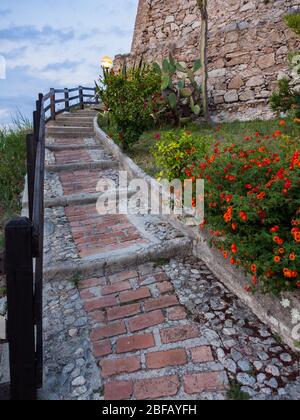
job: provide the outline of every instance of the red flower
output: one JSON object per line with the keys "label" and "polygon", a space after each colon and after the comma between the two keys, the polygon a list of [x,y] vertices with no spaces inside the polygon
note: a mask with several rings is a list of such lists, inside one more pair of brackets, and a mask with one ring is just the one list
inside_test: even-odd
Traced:
{"label": "red flower", "polygon": [[281,136],[282,134],[283,133],[279,130],[275,131],[273,134],[273,138],[276,138]]}
{"label": "red flower", "polygon": [[160,140],[161,138],[161,134],[160,133],[156,133],[154,136],[154,137],[156,140]]}
{"label": "red flower", "polygon": [[279,126],[283,126],[282,127],[286,125],[286,121],[284,120],[280,120],[279,122]]}
{"label": "red flower", "polygon": [[236,244],[232,244],[231,249],[232,253],[236,254],[237,252],[237,245]]}
{"label": "red flower", "polygon": [[251,272],[255,274],[257,273],[257,266],[254,264],[252,264],[251,268]]}
{"label": "red flower", "polygon": [[247,216],[246,212],[242,211],[240,213],[240,217],[243,221],[247,221],[248,220],[248,216]]}

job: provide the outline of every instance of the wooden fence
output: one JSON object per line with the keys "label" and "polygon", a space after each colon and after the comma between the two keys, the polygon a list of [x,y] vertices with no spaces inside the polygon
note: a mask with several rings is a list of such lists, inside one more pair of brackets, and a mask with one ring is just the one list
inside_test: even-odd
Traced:
{"label": "wooden fence", "polygon": [[[44,181],[45,159],[45,126],[47,121],[55,119],[58,114],[68,111],[75,107],[83,109],[86,104],[98,103],[95,93],[95,88],[78,87],[76,88],[59,90],[51,89],[49,93],[45,95],[40,94],[36,103],[36,109],[33,114],[33,133],[27,135],[27,171],[28,193],[28,217],[21,217],[15,218],[8,222],[5,228],[5,253],[0,256],[0,268],[6,274],[7,292],[7,340],[9,344],[10,375],[9,394],[2,385],[2,394],[8,394],[12,400],[35,400],[37,396],[37,389],[41,388],[43,383],[43,255],[44,233]],[[60,93],[64,95],[63,99],[59,98]],[[93,92],[88,94],[84,91]]]}

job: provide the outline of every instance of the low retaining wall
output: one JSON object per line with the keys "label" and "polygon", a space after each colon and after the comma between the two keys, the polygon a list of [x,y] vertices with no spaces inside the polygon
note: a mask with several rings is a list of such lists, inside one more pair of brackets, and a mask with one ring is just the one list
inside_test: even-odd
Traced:
{"label": "low retaining wall", "polygon": [[[297,333],[300,337],[300,318],[297,324],[293,320],[292,312],[300,315],[300,297],[299,293],[282,293],[278,298],[271,295],[264,295],[260,293],[254,295],[246,293],[245,288],[251,281],[250,277],[246,276],[242,271],[230,265],[222,256],[219,251],[209,246],[208,234],[205,231],[200,233],[198,228],[192,228],[184,224],[176,216],[168,217],[168,220],[193,240],[193,251],[194,255],[204,261],[217,278],[232,292],[238,296],[257,316],[260,320],[270,326],[273,332],[280,336],[283,341],[296,352],[300,352],[300,347],[294,335]],[[96,137],[105,149],[115,157],[120,163],[120,169],[128,172],[129,177],[145,179],[151,187],[160,190],[160,184],[148,175],[127,156],[122,151],[108,135],[98,127],[97,117],[94,122]],[[284,300],[285,307],[281,304]]]}

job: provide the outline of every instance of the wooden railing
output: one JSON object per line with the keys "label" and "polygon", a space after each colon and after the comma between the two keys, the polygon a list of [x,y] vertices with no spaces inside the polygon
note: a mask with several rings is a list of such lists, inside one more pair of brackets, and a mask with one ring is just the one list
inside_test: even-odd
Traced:
{"label": "wooden railing", "polygon": [[[7,326],[10,360],[10,395],[12,400],[32,400],[36,399],[38,389],[42,387],[43,379],[43,301],[42,297],[43,287],[43,256],[44,234],[44,181],[45,159],[45,130],[46,122],[56,117],[59,113],[68,111],[75,107],[84,108],[85,104],[98,103],[94,88],[79,87],[79,88],[59,90],[51,89],[49,93],[45,95],[40,94],[36,103],[36,108],[33,114],[33,132],[27,136],[27,171],[28,193],[28,217],[21,217],[15,218],[8,222],[5,228],[5,252],[4,271],[6,276],[7,290]],[[62,91],[64,95],[64,100],[57,98]],[[93,91],[95,94],[85,94],[84,91]],[[70,94],[78,91],[78,95],[70,96]],[[64,104],[63,108],[56,107],[59,104]]]}
{"label": "wooden railing", "polygon": [[98,98],[96,92],[96,88],[94,88],[79,86],[79,87],[68,89],[55,89],[51,88],[48,94],[44,95],[44,100],[45,106],[44,110],[46,115],[46,122],[50,120],[55,120],[56,115],[65,112],[69,112],[73,108],[78,107],[83,110],[86,104],[93,104],[98,103]]}

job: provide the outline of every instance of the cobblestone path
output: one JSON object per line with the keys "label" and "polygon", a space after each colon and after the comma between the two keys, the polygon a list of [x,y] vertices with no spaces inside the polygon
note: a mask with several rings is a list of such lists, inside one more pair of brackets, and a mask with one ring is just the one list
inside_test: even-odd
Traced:
{"label": "cobblestone path", "polygon": [[92,130],[94,113],[90,110],[60,116],[48,129],[47,146],[45,256],[44,320],[45,336],[45,385],[40,394],[41,399],[173,399],[225,399],[229,397],[261,399],[300,399],[299,358],[287,348],[234,296],[216,279],[202,262],[191,257],[192,249],[190,240],[165,221],[153,216],[119,215],[100,216],[96,210],[97,182],[105,177],[118,182],[118,164],[93,137]]}

